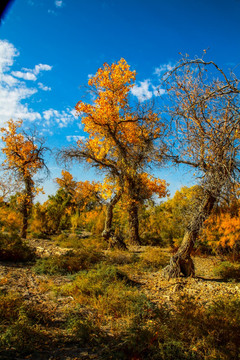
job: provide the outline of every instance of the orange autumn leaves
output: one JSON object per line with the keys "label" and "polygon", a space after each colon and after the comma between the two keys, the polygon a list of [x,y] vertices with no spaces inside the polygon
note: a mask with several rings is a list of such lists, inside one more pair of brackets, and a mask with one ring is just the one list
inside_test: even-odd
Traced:
{"label": "orange autumn leaves", "polygon": [[225,249],[229,248],[233,249],[235,246],[239,246],[240,242],[240,205],[238,202],[238,208],[235,214],[231,214],[231,208],[226,209],[218,214],[212,214],[209,218],[205,223],[205,228],[203,232],[204,237],[211,246],[212,248],[217,249],[225,248]]}
{"label": "orange autumn leaves", "polygon": [[[60,188],[64,189],[71,197],[71,201],[72,207],[76,207],[76,205],[80,206],[82,210],[90,200],[92,198],[97,198],[99,191],[99,183],[97,182],[91,181],[93,182],[85,181],[84,182],[80,181],[78,182],[73,180],[73,176],[67,171],[63,169],[61,174],[62,176],[61,178],[57,178],[55,179]],[[81,207],[80,205],[81,202]]]}
{"label": "orange autumn leaves", "polygon": [[[98,182],[80,181],[78,182],[73,180],[73,176],[67,170],[62,170],[61,176],[63,177],[55,179],[60,188],[64,189],[66,192],[72,196],[72,202],[77,204],[79,199],[84,199],[84,204],[86,205],[90,198],[94,198],[101,202],[102,201],[110,199],[114,192],[118,192],[120,188],[119,184],[114,183],[113,179],[109,178],[105,178],[103,183]],[[146,173],[142,173],[139,178],[140,186],[142,192],[141,196],[144,200],[149,199],[155,194],[160,198],[164,197],[168,195],[167,186],[165,180],[158,179],[153,177]],[[127,202],[126,198],[124,202]]]}
{"label": "orange autumn leaves", "polygon": [[[82,122],[84,125],[84,131],[90,135],[86,146],[100,159],[104,159],[110,151],[112,156],[118,156],[121,145],[127,151],[129,144],[138,146],[142,144],[144,138],[151,136],[157,137],[161,128],[156,126],[159,121],[157,114],[150,110],[143,118],[140,125],[139,115],[130,108],[129,101],[129,93],[134,84],[136,72],[130,70],[130,67],[123,58],[116,64],[109,65],[105,63],[97,72],[94,76],[90,78],[88,83],[95,97],[95,99],[92,105],[79,101],[76,107],[77,112],[82,116]],[[83,145],[83,141],[79,141],[79,146]]]}
{"label": "orange autumn leaves", "polygon": [[7,164],[7,167],[13,170],[17,170],[23,177],[32,176],[43,166],[42,162],[38,155],[38,149],[36,144],[31,140],[26,138],[22,133],[18,132],[22,125],[22,121],[17,121],[9,120],[7,124],[9,128],[2,128],[1,131],[3,134],[2,139],[5,143],[5,146],[2,150],[6,157],[3,164]]}
{"label": "orange autumn leaves", "polygon": [[130,94],[131,89],[134,85],[136,75],[136,71],[131,71],[130,67],[123,58],[119,62],[111,65],[105,64],[99,69],[95,75],[90,78],[88,84],[95,98],[91,105],[80,100],[75,107],[81,118],[82,124],[84,124],[84,131],[89,134],[87,139],[78,141],[79,154],[86,161],[97,167],[106,171],[106,174],[101,193],[104,199],[110,198],[113,193],[117,193],[121,188],[123,191],[123,196],[131,201],[140,202],[149,198],[155,193],[162,197],[166,196],[166,183],[159,179],[155,179],[149,175],[143,172],[152,158],[153,143],[155,139],[161,136],[164,126],[159,117],[152,109],[141,105],[137,108],[131,107]]}

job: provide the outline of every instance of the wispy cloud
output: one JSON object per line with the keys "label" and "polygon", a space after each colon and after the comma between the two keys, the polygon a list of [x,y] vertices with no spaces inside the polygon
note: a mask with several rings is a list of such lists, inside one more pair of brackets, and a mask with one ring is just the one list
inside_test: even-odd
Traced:
{"label": "wispy cloud", "polygon": [[[26,119],[32,121],[37,119],[41,119],[40,113],[35,111],[29,107],[28,103],[23,103],[26,99],[30,97],[37,92],[37,89],[29,88],[24,81],[20,81],[19,78],[14,77],[13,74],[9,74],[10,69],[14,62],[14,60],[19,54],[16,48],[12,44],[5,40],[0,40],[0,124],[2,125],[11,118],[17,118]],[[22,77],[21,79],[26,80]]]}
{"label": "wispy cloud", "polygon": [[32,69],[23,68],[22,71],[12,71],[11,74],[16,77],[21,79],[28,80],[36,81],[37,79],[37,75],[38,75],[43,71],[50,71],[52,68],[53,67],[47,64],[38,64]]}
{"label": "wispy cloud", "polygon": [[153,76],[152,75],[150,79],[147,79],[143,81],[141,81],[134,85],[132,89],[131,90],[132,95],[136,96],[139,102],[143,102],[150,99],[155,96],[159,96],[165,94],[165,90],[160,87],[160,81],[162,77],[163,76],[174,68],[174,64],[170,63],[162,64],[154,69]]}
{"label": "wispy cloud", "polygon": [[16,77],[21,79],[28,80],[36,81],[37,79],[37,77],[33,74],[35,73],[30,72],[14,71],[12,71],[11,74]]}
{"label": "wispy cloud", "polygon": [[52,123],[57,123],[60,128],[61,128],[65,127],[71,123],[75,120],[75,118],[73,114],[73,110],[72,109],[68,109],[65,111],[59,111],[55,109],[50,109],[43,111],[43,117],[46,121],[44,126],[48,126]]}
{"label": "wispy cloud", "polygon": [[172,63],[168,63],[166,64],[162,64],[158,67],[155,68],[154,74],[157,74],[155,75],[160,76],[167,72],[171,71],[173,69],[174,65]]}
{"label": "wispy cloud", "polygon": [[[11,71],[15,58],[20,55],[16,48],[10,43],[8,41],[0,40],[0,126],[4,125],[10,118],[15,119],[21,118],[23,120],[27,120],[32,121],[41,119],[42,131],[47,131],[50,135],[52,130],[56,125],[60,128],[65,127],[76,119],[76,111],[72,108],[68,108],[64,110],[52,109],[54,108],[47,109],[40,112],[36,111],[30,107],[28,99],[38,92],[40,89],[44,91],[51,91],[51,88],[40,82],[36,82],[41,73],[52,70],[52,66],[40,63],[36,65],[31,69],[27,68]],[[31,87],[29,85],[29,80],[32,80],[35,86]]]}
{"label": "wispy cloud", "polygon": [[139,85],[134,85],[132,89],[131,88],[131,93],[135,96],[136,96],[139,102],[143,102],[144,101],[149,100],[154,96],[158,96],[164,94],[165,90],[161,89],[154,85],[150,79],[147,79],[139,82]]}
{"label": "wispy cloud", "polygon": [[153,92],[149,89],[151,85],[150,81],[151,80],[147,79],[141,82],[140,81],[140,85],[133,85],[135,86],[131,89],[131,93],[135,96],[137,97],[140,102],[151,99],[152,95],[153,97]]}
{"label": "wispy cloud", "polygon": [[13,65],[14,59],[15,57],[19,56],[19,52],[17,50],[12,44],[7,41],[1,40],[0,43],[0,69],[1,73],[2,73],[9,70],[9,68]]}
{"label": "wispy cloud", "polygon": [[66,136],[67,141],[70,142],[74,142],[72,141],[77,142],[79,140],[84,140],[85,138],[84,136],[74,135],[68,135],[70,136]]}
{"label": "wispy cloud", "polygon": [[63,1],[61,0],[57,0],[55,1],[55,5],[57,8],[61,8],[63,5]]}
{"label": "wispy cloud", "polygon": [[51,66],[47,64],[38,64],[38,66],[37,64],[33,70],[33,72],[36,76],[37,75],[42,71],[48,71],[52,70],[52,66]]}
{"label": "wispy cloud", "polygon": [[41,90],[46,91],[51,91],[51,87],[46,86],[40,82],[39,81],[38,85]]}

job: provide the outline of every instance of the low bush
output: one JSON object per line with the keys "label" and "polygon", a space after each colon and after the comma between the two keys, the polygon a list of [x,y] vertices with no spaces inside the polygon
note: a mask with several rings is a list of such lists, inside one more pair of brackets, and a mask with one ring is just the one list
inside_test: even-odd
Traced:
{"label": "low bush", "polygon": [[45,258],[39,259],[37,260],[35,265],[33,268],[34,271],[39,274],[47,274],[51,275],[60,274],[62,275],[71,274],[84,270],[91,268],[94,265],[99,262],[103,260],[103,255],[97,251],[85,249],[75,251],[69,251],[66,253],[61,255],[57,255]]}
{"label": "low bush", "polygon": [[71,295],[80,304],[89,307],[94,311],[97,312],[97,316],[105,323],[106,321],[111,323],[111,327],[117,328],[120,323],[122,328],[124,322],[128,322],[129,319],[137,313],[144,313],[149,303],[146,296],[139,291],[136,286],[134,286],[135,283],[128,278],[126,274],[118,270],[115,266],[102,264],[95,269],[79,274],[72,283],[64,286],[62,290],[65,295]]}
{"label": "low bush", "polygon": [[34,251],[16,234],[8,235],[9,234],[0,233],[0,260],[9,261],[21,261],[23,262],[28,261],[34,259],[35,255]]}
{"label": "low bush", "polygon": [[106,337],[105,333],[100,328],[97,323],[97,319],[91,313],[87,314],[82,314],[79,310],[69,312],[67,320],[66,325],[68,332],[79,344],[83,345],[87,344],[93,346],[104,342]]}
{"label": "low bush", "polygon": [[240,264],[234,264],[227,261],[225,261],[223,262],[214,268],[214,275],[218,276],[225,280],[235,280],[240,281]]}
{"label": "low bush", "polygon": [[61,247],[65,248],[82,249],[83,247],[82,241],[80,237],[76,234],[72,234],[68,235],[69,234],[62,233],[54,238],[54,240],[57,242],[55,243]]}
{"label": "low bush", "polygon": [[[180,297],[173,308],[166,305],[154,306],[144,295],[125,285],[120,287],[117,273],[114,267],[102,267],[91,272],[83,277],[76,279],[76,283],[68,286],[68,292],[72,294],[79,303],[80,309],[88,303],[88,314],[79,312],[72,313],[68,325],[70,333],[83,345],[84,341],[101,348],[102,359],[112,359],[181,360],[230,360],[239,358],[240,332],[240,299],[224,300],[218,300],[206,309],[192,298],[184,295]],[[118,289],[116,293],[111,284],[112,280]]]}
{"label": "low bush", "polygon": [[33,350],[35,346],[39,346],[40,342],[45,343],[46,340],[43,332],[41,329],[41,324],[46,324],[50,322],[50,316],[46,311],[44,307],[37,306],[33,304],[25,303],[23,298],[17,294],[4,294],[0,293],[0,348],[6,350],[11,349],[11,351],[19,351],[25,353]]}
{"label": "low bush", "polygon": [[137,262],[139,258],[136,254],[133,254],[127,251],[120,250],[116,249],[117,250],[112,250],[107,253],[106,256],[106,262],[109,264],[122,265],[129,264],[133,264]]}

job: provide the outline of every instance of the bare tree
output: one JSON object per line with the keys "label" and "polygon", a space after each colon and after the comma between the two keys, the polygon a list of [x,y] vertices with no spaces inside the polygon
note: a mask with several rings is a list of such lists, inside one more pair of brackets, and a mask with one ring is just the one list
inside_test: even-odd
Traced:
{"label": "bare tree", "polygon": [[201,188],[201,200],[193,212],[192,218],[187,227],[182,244],[175,255],[171,258],[170,263],[163,271],[169,277],[177,277],[181,274],[188,276],[194,275],[194,265],[190,255],[196,240],[203,226],[204,222],[210,214],[213,208],[222,196],[229,196],[230,193],[234,193],[239,184],[240,165],[239,160],[240,143],[239,138],[240,125],[239,108],[239,81],[232,73],[228,76],[213,61],[207,62],[202,59],[189,60],[185,56],[171,72],[166,75],[164,81],[170,97],[171,106],[169,112],[171,119],[172,136],[169,140],[169,152],[165,155],[176,164],[184,164],[194,169],[199,178],[199,184]]}

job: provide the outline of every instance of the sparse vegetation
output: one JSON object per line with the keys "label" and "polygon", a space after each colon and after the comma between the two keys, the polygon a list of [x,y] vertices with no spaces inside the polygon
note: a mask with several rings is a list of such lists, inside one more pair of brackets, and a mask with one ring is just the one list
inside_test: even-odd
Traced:
{"label": "sparse vegetation", "polygon": [[[0,355],[5,359],[16,358],[74,360],[80,359],[151,360],[240,360],[240,303],[239,299],[240,259],[240,204],[237,186],[239,182],[239,82],[235,76],[230,78],[212,62],[207,63],[202,59],[190,60],[184,57],[164,78],[164,96],[168,97],[169,112],[165,120],[153,103],[140,102],[136,108],[131,97],[136,75],[124,59],[110,65],[106,63],[89,80],[88,84],[93,97],[77,103],[76,108],[87,136],[68,136],[79,140],[70,147],[61,149],[57,155],[61,161],[86,162],[104,174],[104,182],[76,181],[70,172],[63,170],[60,178],[55,179],[58,189],[43,204],[33,203],[33,199],[42,189],[38,187],[37,173],[46,168],[44,140],[37,137],[35,132],[24,130],[22,121],[9,120],[6,127],[1,129],[3,144],[3,169],[10,171],[12,185],[0,177],[0,227]],[[151,176],[151,164],[169,165],[171,161],[193,167],[200,179],[198,185],[176,191],[174,197],[156,204],[155,197],[162,199],[168,195],[167,181]],[[33,70],[21,76],[35,78],[40,68],[48,69],[48,65],[40,64]],[[214,79],[208,70],[212,65],[222,80]],[[55,5],[61,7],[63,1],[57,1]],[[198,267],[195,273],[195,260]]]}
{"label": "sparse vegetation", "polygon": [[70,251],[64,254],[52,256],[45,258],[38,259],[33,269],[36,273],[41,274],[50,274],[48,275],[63,274],[61,275],[72,274],[84,270],[88,269],[95,264],[99,262],[103,259],[103,255],[100,253],[93,250],[89,251],[88,249],[83,249],[74,252]]}
{"label": "sparse vegetation", "polygon": [[35,254],[33,250],[28,246],[26,242],[25,242],[16,234],[9,235],[5,233],[0,233],[0,260],[9,261],[14,261],[12,262],[19,261],[24,262],[35,259]]}
{"label": "sparse vegetation", "polygon": [[220,276],[222,279],[227,280],[233,280],[240,281],[240,264],[238,264],[230,263],[229,261],[225,261],[223,262],[214,268],[214,273],[216,276]]}

